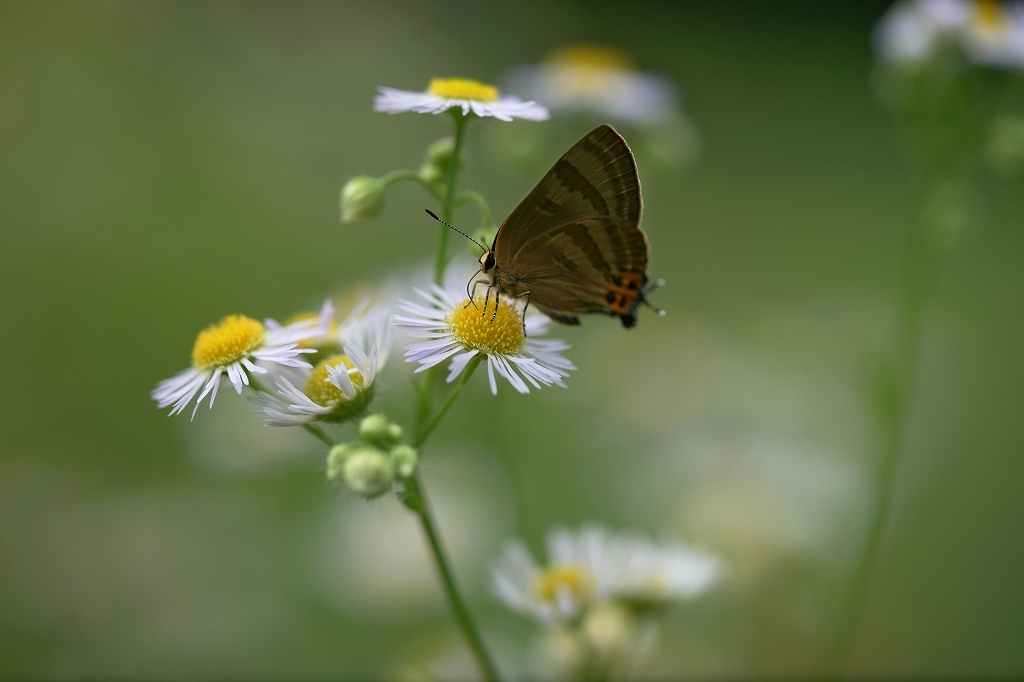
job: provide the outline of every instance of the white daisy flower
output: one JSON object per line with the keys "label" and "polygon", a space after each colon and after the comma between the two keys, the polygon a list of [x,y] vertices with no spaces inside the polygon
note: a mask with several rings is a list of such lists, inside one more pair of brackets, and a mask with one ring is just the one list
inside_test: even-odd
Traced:
{"label": "white daisy flower", "polygon": [[424,305],[404,300],[398,301],[398,307],[412,316],[394,316],[394,327],[405,330],[410,336],[431,339],[406,345],[406,361],[418,363],[417,372],[424,371],[451,358],[447,380],[450,384],[460,376],[472,359],[482,353],[486,358],[491,393],[497,395],[496,374],[505,378],[520,393],[529,393],[527,382],[535,387],[555,385],[566,387],[562,379],[576,366],[560,353],[570,347],[563,340],[534,338],[546,332],[550,319],[541,315],[529,315],[524,323],[514,306],[505,301],[498,302],[496,297],[476,296],[472,302],[462,294],[433,285],[429,293],[419,289],[413,290],[430,305]]}
{"label": "white daisy flower", "polygon": [[980,65],[1010,68],[1024,68],[1024,3],[1003,3],[996,0],[904,0],[892,6],[876,28],[875,45],[883,59],[897,65],[916,65],[926,62],[945,46],[958,49],[971,61]]}
{"label": "white daisy flower", "polygon": [[304,322],[311,322],[315,324],[315,334],[298,342],[299,348],[312,348],[316,352],[340,350],[338,342],[338,336],[340,327],[335,317],[336,310],[331,299],[326,299],[322,305],[319,311],[308,311],[295,314],[283,323],[271,318],[264,318],[264,326],[271,331],[277,331],[289,325]]}
{"label": "white daisy flower", "polygon": [[316,421],[341,422],[350,419],[365,409],[373,397],[376,386],[376,378],[387,362],[391,348],[392,331],[388,306],[377,306],[369,309],[362,303],[342,322],[338,331],[321,339],[321,348],[336,343],[342,352],[330,354],[298,377],[279,376],[275,383],[279,398],[263,393],[252,400],[262,410],[269,426],[296,426]]}
{"label": "white daisy flower", "polygon": [[297,368],[310,367],[308,363],[298,357],[305,353],[314,353],[314,349],[298,347],[300,343],[322,334],[315,320],[305,320],[271,329],[258,321],[242,315],[232,315],[198,333],[192,352],[192,367],[167,380],[161,381],[151,393],[159,408],[172,407],[170,415],[181,413],[199,392],[192,417],[207,394],[211,395],[209,403],[212,409],[222,377],[225,373],[239,395],[250,382],[249,373],[267,374],[266,364]]}
{"label": "white daisy flower", "polygon": [[718,560],[709,554],[681,545],[658,546],[639,536],[612,533],[596,525],[587,525],[577,532],[556,528],[549,532],[547,539],[548,565],[543,567],[537,564],[524,544],[517,540],[507,543],[502,556],[492,568],[492,589],[496,596],[512,609],[534,617],[546,624],[576,620],[592,605],[613,601],[647,607],[696,597],[716,582],[721,572]]}
{"label": "white daisy flower", "polygon": [[541,65],[514,69],[508,74],[508,82],[515,90],[543,104],[553,111],[589,111],[624,122],[642,126],[662,124],[679,117],[679,97],[676,87],[665,78],[638,70],[634,61],[623,51],[609,47],[585,45],[573,45],[556,50]]}
{"label": "white daisy flower", "polygon": [[513,95],[500,96],[497,87],[466,79],[449,79],[433,78],[426,92],[405,91],[386,87],[379,87],[379,95],[375,97],[374,104],[375,111],[393,114],[407,112],[439,114],[452,108],[460,108],[464,117],[473,114],[482,117],[494,117],[503,121],[511,121],[515,118],[539,121],[549,119],[549,113],[545,107],[533,101],[524,101]]}
{"label": "white daisy flower", "polygon": [[970,18],[964,32],[964,45],[966,53],[972,61],[987,66],[1009,68],[1024,68],[1024,2],[1003,3],[992,0],[978,0],[971,4]]}

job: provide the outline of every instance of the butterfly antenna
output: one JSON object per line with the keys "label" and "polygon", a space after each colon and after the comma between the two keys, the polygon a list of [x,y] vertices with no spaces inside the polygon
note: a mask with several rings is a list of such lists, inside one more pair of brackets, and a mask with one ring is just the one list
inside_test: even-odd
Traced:
{"label": "butterfly antenna", "polygon": [[485,253],[490,250],[471,237],[467,234],[459,230],[440,218],[438,216],[428,209],[424,209],[426,213],[439,222],[440,222],[461,235],[465,237],[482,249]]}
{"label": "butterfly antenna", "polygon": [[646,296],[656,290],[666,285],[666,281],[660,278],[644,291],[644,295],[641,299],[642,304],[656,312],[657,315],[662,316],[666,316],[666,310],[658,308],[654,306],[647,300]]}

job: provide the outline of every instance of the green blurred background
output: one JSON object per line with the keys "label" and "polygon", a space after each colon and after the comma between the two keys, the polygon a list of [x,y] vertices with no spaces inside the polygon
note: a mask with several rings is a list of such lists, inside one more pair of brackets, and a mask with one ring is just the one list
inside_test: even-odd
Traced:
{"label": "green blurred background", "polygon": [[[261,427],[246,403],[225,388],[213,413],[169,419],[147,397],[156,382],[185,367],[196,331],[232,312],[280,318],[366,284],[412,280],[427,270],[436,234],[417,186],[393,189],[383,219],[369,227],[338,224],[337,189],[352,175],[418,166],[425,145],[450,132],[446,117],[374,114],[371,103],[376,85],[421,90],[432,76],[460,75],[494,82],[511,65],[535,63],[554,46],[581,41],[618,45],[680,84],[703,140],[702,157],[688,170],[640,161],[654,274],[670,281],[654,298],[668,316],[645,315],[631,333],[602,318],[556,332],[573,343],[571,387],[518,396],[506,385],[495,399],[478,376],[426,452],[425,471],[461,581],[505,670],[522,672],[537,628],[500,607],[486,590],[487,564],[505,538],[519,534],[538,550],[550,525],[593,521],[696,542],[726,558],[726,579],[706,597],[666,613],[659,652],[644,677],[795,676],[823,674],[872,502],[881,436],[868,398],[872,372],[892,341],[900,253],[920,195],[891,120],[872,95],[870,32],[886,3],[414,3],[209,3],[3,2],[0,13],[0,676],[10,678],[367,678],[419,662],[456,678],[472,669],[441,598],[412,518],[390,497],[367,504],[324,482],[322,448],[301,434]],[[984,218],[965,232],[947,259],[928,315],[891,523],[852,652],[851,673],[893,676],[1024,675],[1022,335],[1024,185],[1020,176],[983,186]],[[586,125],[581,122],[505,124],[488,119],[471,126],[465,185],[483,192],[503,217]],[[535,164],[508,164],[499,137],[521,126],[551,126]],[[400,417],[412,390],[396,348],[383,407]]]}

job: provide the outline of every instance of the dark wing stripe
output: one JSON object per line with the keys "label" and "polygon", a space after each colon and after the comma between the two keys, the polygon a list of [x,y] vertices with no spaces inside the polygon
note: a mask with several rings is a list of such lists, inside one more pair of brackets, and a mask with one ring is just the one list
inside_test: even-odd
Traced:
{"label": "dark wing stripe", "polygon": [[610,272],[611,269],[605,260],[600,247],[590,232],[587,224],[580,222],[567,224],[556,232],[563,232],[572,239],[573,244],[583,252],[594,267],[601,272]]}
{"label": "dark wing stripe", "polygon": [[555,175],[564,187],[571,193],[580,193],[594,208],[595,212],[601,215],[610,215],[608,205],[597,188],[573,165],[564,159],[560,159],[552,169]]}

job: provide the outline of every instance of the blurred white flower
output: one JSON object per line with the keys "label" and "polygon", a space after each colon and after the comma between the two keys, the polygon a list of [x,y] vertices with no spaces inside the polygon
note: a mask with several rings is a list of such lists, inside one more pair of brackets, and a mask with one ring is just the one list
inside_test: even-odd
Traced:
{"label": "blurred white flower", "polygon": [[481,353],[486,357],[491,393],[497,395],[496,373],[506,379],[520,393],[530,393],[527,381],[535,387],[555,385],[567,387],[562,380],[576,366],[560,353],[570,347],[562,340],[532,338],[546,332],[550,319],[541,315],[530,315],[524,322],[515,307],[494,297],[476,296],[472,301],[456,290],[450,290],[434,285],[429,293],[419,289],[413,290],[428,302],[427,306],[403,300],[397,306],[413,316],[394,316],[394,327],[405,330],[411,337],[431,339],[406,345],[406,361],[419,363],[418,373],[452,358],[447,379],[449,383],[458,378],[472,360]]}
{"label": "blurred white flower", "polygon": [[621,121],[639,125],[660,124],[677,117],[679,96],[675,86],[665,78],[638,70],[630,56],[617,48],[589,45],[572,45],[556,50],[541,65],[515,68],[508,75],[507,80],[511,88],[543,104],[553,111],[589,111]]}
{"label": "blurred white flower", "polygon": [[296,368],[309,368],[310,364],[297,357],[304,353],[314,353],[314,349],[298,347],[301,342],[317,337],[323,333],[315,320],[304,320],[285,326],[270,329],[258,321],[242,315],[231,315],[199,332],[192,351],[192,367],[162,382],[150,393],[159,408],[173,406],[170,415],[179,414],[199,392],[192,415],[209,392],[211,409],[225,372],[238,394],[250,382],[248,373],[267,374],[266,362]]}
{"label": "blurred white flower", "polygon": [[[368,308],[362,303],[344,320],[334,334],[326,333],[315,339],[320,343],[336,342],[343,352],[330,355],[300,375],[297,381],[303,385],[298,388],[288,376],[282,375],[274,382],[280,399],[264,392],[252,400],[265,414],[267,426],[294,426],[316,421],[340,422],[355,416],[368,405],[374,394],[376,378],[385,365],[390,354],[392,334],[388,306],[381,305]],[[333,311],[326,303],[320,317],[321,321],[332,318]]]}
{"label": "blurred white flower", "polygon": [[895,4],[882,19],[875,31],[875,46],[883,59],[893,64],[909,66],[926,62],[945,46],[961,50],[970,61],[981,65],[1012,68],[1024,68],[1024,4],[1018,2],[1004,3],[993,0],[904,0]]}
{"label": "blurred white flower", "polygon": [[616,534],[596,525],[587,525],[577,532],[561,528],[552,528],[547,537],[548,564],[545,568],[537,564],[523,543],[515,540],[506,544],[503,554],[492,569],[492,591],[510,608],[536,618],[546,624],[576,620],[591,605],[608,601],[619,601],[639,606],[652,606],[695,597],[711,587],[721,576],[720,562],[710,554],[679,544],[657,545],[640,536],[627,533]]}
{"label": "blurred white flower", "polygon": [[384,87],[378,88],[380,94],[374,99],[374,110],[391,114],[409,112],[438,114],[453,108],[460,108],[464,117],[473,114],[482,117],[493,117],[503,121],[511,121],[515,118],[539,121],[548,119],[549,113],[545,107],[533,101],[524,101],[513,95],[500,96],[496,87],[467,79],[448,79],[434,78],[425,92],[407,91]]}

